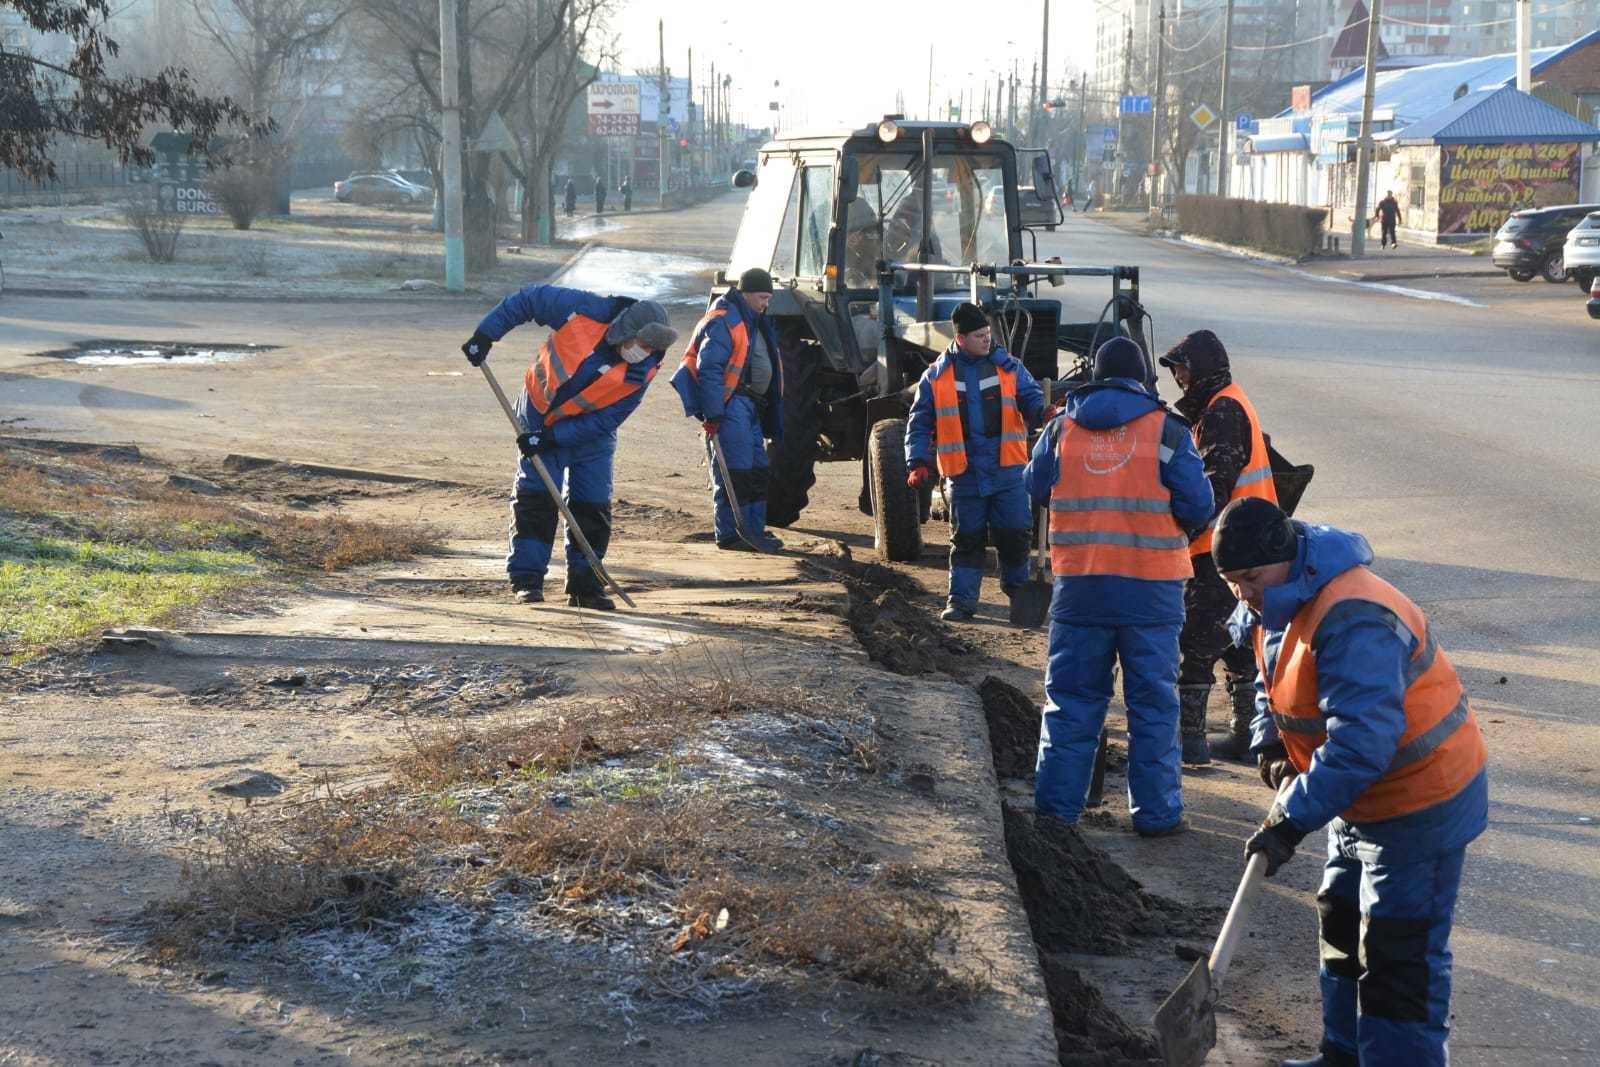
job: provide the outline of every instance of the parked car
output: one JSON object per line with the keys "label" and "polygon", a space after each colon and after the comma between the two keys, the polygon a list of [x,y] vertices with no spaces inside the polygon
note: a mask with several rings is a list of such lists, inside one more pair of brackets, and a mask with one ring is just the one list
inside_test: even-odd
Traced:
{"label": "parked car", "polygon": [[431,201],[433,196],[431,189],[415,185],[393,174],[356,174],[334,184],[334,198],[341,202],[365,204],[415,204]]}
{"label": "parked car", "polygon": [[1525,282],[1540,274],[1549,283],[1563,283],[1567,277],[1564,255],[1564,248],[1568,232],[1589,214],[1600,210],[1600,205],[1567,205],[1518,211],[1511,215],[1496,234],[1492,257],[1493,265],[1503,268],[1514,281]]}
{"label": "parked car", "polygon": [[1591,283],[1589,300],[1587,302],[1587,310],[1590,317],[1594,319],[1600,319],[1600,275],[1597,275]]}
{"label": "parked car", "polygon": [[1563,251],[1564,266],[1570,277],[1574,279],[1580,288],[1589,291],[1595,278],[1600,275],[1600,210],[1587,215],[1569,231]]}
{"label": "parked car", "polygon": [[391,169],[383,173],[398,177],[411,184],[431,191],[433,187],[433,177],[430,171],[423,169]]}

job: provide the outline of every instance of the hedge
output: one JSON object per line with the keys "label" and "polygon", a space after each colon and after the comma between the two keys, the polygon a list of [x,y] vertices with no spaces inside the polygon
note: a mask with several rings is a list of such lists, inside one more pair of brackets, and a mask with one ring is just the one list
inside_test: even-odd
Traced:
{"label": "hedge", "polygon": [[1327,210],[1250,200],[1207,196],[1179,196],[1176,203],[1179,226],[1184,233],[1228,244],[1239,245],[1272,253],[1300,258],[1311,255],[1321,246],[1323,224],[1327,215]]}

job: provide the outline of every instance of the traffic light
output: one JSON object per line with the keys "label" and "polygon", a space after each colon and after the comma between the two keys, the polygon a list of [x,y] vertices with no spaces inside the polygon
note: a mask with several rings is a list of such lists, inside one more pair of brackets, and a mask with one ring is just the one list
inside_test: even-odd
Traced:
{"label": "traffic light", "polygon": [[1066,100],[1058,98],[1044,101],[1042,105],[1043,109],[1047,111],[1051,111],[1057,108],[1062,108],[1066,107]]}
{"label": "traffic light", "polygon": [[677,143],[680,148],[687,148],[689,145],[689,140],[686,138],[680,138]]}

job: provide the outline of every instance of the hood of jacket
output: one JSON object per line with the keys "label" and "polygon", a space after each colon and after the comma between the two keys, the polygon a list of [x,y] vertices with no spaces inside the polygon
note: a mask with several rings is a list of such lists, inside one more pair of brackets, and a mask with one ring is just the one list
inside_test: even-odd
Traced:
{"label": "hood of jacket", "polygon": [[1152,411],[1161,409],[1165,406],[1139,382],[1132,379],[1112,378],[1079,387],[1067,395],[1064,412],[1075,424],[1094,430],[1108,429],[1123,425]]}
{"label": "hood of jacket", "polygon": [[1274,632],[1281,632],[1304,605],[1315,597],[1330,581],[1356,566],[1370,565],[1375,558],[1370,545],[1361,534],[1326,525],[1313,525],[1296,522],[1297,552],[1286,583],[1266,589],[1263,595],[1263,610],[1259,615],[1242,601],[1228,622],[1236,644],[1245,645],[1252,627],[1259,623]]}
{"label": "hood of jacket", "polygon": [[1203,377],[1191,380],[1189,387],[1174,405],[1182,414],[1192,422],[1198,421],[1218,392],[1232,384],[1231,371],[1225,367],[1220,370],[1212,372]]}
{"label": "hood of jacket", "polygon": [[998,367],[1004,367],[1011,359],[1010,355],[1003,345],[995,344],[987,356],[977,357],[970,355],[960,348],[959,344],[953,341],[944,349],[943,358],[956,363],[958,367],[964,363],[991,363]]}

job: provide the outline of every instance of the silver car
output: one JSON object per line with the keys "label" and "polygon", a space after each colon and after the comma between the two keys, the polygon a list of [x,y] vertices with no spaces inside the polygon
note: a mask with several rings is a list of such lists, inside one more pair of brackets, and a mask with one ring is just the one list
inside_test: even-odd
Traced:
{"label": "silver car", "polygon": [[1583,290],[1588,291],[1596,277],[1600,275],[1600,210],[1588,214],[1569,231],[1563,250],[1564,266],[1569,275]]}

